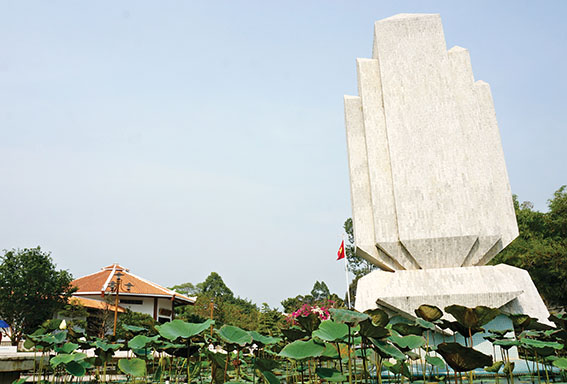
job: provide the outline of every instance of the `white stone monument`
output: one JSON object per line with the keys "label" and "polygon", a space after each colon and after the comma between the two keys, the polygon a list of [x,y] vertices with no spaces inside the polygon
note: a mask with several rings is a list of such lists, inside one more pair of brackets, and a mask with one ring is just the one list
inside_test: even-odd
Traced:
{"label": "white stone monument", "polygon": [[527,272],[510,266],[485,266],[489,261],[519,235],[503,152],[489,85],[474,79],[468,50],[460,47],[446,48],[440,16],[435,14],[400,14],[375,22],[373,59],[357,59],[358,96],[345,96],[345,112],[356,254],[383,269],[362,277],[357,286],[356,308],[361,311],[380,305],[411,314],[420,305],[426,303],[444,307],[451,304],[493,306],[512,312],[524,312],[546,323],[549,314]]}

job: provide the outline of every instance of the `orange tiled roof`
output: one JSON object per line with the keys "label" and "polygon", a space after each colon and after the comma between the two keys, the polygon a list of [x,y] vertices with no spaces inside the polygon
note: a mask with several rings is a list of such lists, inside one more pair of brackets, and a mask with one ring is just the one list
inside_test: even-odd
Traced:
{"label": "orange tiled roof", "polygon": [[72,295],[76,296],[100,294],[101,295],[112,293],[112,284],[116,284],[118,274],[121,274],[120,279],[120,294],[136,296],[161,297],[167,297],[181,304],[193,304],[195,299],[181,294],[161,286],[148,280],[144,279],[129,272],[129,269],[123,267],[118,264],[114,264],[103,268],[100,271],[74,280],[71,284],[79,289]]}
{"label": "orange tiled roof", "polygon": [[[82,297],[71,297],[68,303],[75,305],[81,305],[84,307],[96,309],[114,311],[115,309],[115,305],[109,304],[103,301]],[[124,313],[127,311],[122,307],[117,306],[117,312]]]}

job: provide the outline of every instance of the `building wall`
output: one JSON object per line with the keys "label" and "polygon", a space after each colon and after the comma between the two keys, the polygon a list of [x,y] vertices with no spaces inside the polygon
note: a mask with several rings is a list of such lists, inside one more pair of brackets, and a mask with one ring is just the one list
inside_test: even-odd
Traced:
{"label": "building wall", "polygon": [[[128,295],[120,295],[119,300],[119,306],[130,310],[134,312],[143,313],[151,316],[155,319],[163,322],[172,320],[173,311],[172,310],[172,301],[168,298],[159,298]],[[102,297],[99,295],[91,295],[87,296],[83,296],[84,297],[96,300],[103,301]],[[153,310],[156,303],[157,305],[157,309]],[[113,300],[110,304],[114,304]]]}

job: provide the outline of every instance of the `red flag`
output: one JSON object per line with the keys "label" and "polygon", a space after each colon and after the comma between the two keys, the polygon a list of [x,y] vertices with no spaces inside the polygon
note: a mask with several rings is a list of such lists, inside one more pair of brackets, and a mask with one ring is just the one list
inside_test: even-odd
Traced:
{"label": "red flag", "polygon": [[344,240],[341,243],[340,247],[337,253],[337,260],[343,259],[345,257]]}

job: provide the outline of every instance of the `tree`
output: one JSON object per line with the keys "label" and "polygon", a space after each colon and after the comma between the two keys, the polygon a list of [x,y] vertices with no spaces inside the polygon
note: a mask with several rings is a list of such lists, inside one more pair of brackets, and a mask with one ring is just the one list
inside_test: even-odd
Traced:
{"label": "tree", "polygon": [[219,274],[215,272],[211,272],[207,278],[201,283],[197,284],[197,292],[208,296],[217,298],[218,297],[230,298],[234,297],[233,292],[227,287],[222,278]]}
{"label": "tree", "polygon": [[73,277],[66,271],[57,271],[49,253],[41,251],[40,247],[36,248],[6,251],[0,258],[0,317],[10,325],[12,345],[17,345],[24,334],[33,332],[46,320],[52,317],[59,310],[63,309],[74,289],[70,285]]}
{"label": "tree", "polygon": [[554,193],[554,197],[548,201],[549,211],[544,213],[533,210],[533,204],[529,202],[519,203],[517,196],[513,197],[515,210],[520,234],[510,245],[492,260],[490,264],[506,263],[527,270],[546,304],[551,307],[567,308],[567,195],[566,186],[562,186]]}
{"label": "tree", "polygon": [[343,226],[344,230],[347,235],[347,240],[345,243],[345,251],[348,263],[348,267],[350,271],[354,274],[355,278],[359,278],[371,272],[378,268],[366,260],[360,257],[355,254],[355,247],[353,227],[352,218],[348,218],[345,222]]}
{"label": "tree", "polygon": [[330,293],[329,289],[324,281],[320,282],[316,281],[311,291],[311,295],[313,299],[315,302],[324,300],[329,298],[330,297]]}
{"label": "tree", "polygon": [[330,293],[329,289],[324,281],[316,281],[309,295],[300,295],[282,300],[281,303],[285,313],[290,314],[300,308],[305,304],[316,306],[333,307],[340,307],[344,306],[344,301],[339,296],[334,293]]}
{"label": "tree", "polygon": [[196,302],[192,305],[185,306],[177,310],[177,316],[181,319],[192,322],[201,322],[211,317],[211,305],[213,305],[213,318],[219,328],[224,324],[237,326],[249,330],[256,330],[258,326],[259,316],[260,314],[257,306],[249,300],[234,296],[233,292],[228,288],[219,274],[215,272],[211,272],[207,278],[202,282],[195,285],[188,283],[175,286],[171,289],[186,289],[192,295],[197,296]]}
{"label": "tree", "polygon": [[200,293],[199,288],[197,287],[193,284],[189,282],[181,284],[168,288],[170,289],[187,296],[195,296]]}
{"label": "tree", "polygon": [[344,223],[343,227],[347,235],[347,241],[345,244],[345,251],[348,263],[348,268],[354,274],[354,278],[349,285],[349,291],[351,299],[351,305],[354,306],[356,298],[356,288],[359,279],[378,268],[366,260],[356,255],[355,250],[354,236],[352,218],[348,218]]}
{"label": "tree", "polygon": [[258,327],[257,331],[260,333],[265,334],[272,336],[278,336],[283,325],[285,319],[282,313],[276,309],[271,309],[267,303],[263,303],[260,311],[260,315],[258,323]]}

